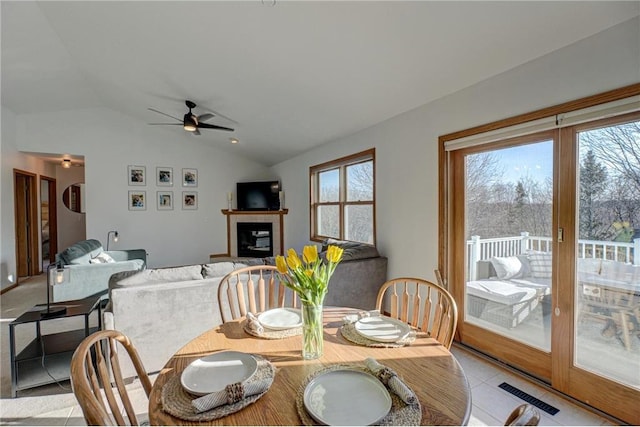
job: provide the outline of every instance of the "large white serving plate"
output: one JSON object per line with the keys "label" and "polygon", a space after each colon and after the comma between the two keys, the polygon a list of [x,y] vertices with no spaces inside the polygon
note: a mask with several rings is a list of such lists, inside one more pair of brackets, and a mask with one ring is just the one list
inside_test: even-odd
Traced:
{"label": "large white serving plate", "polygon": [[378,379],[367,373],[355,370],[341,369],[321,374],[308,383],[305,389],[303,399],[305,408],[311,417],[318,422],[327,425],[368,425],[376,423],[386,415],[391,408],[392,402],[388,391]]}
{"label": "large white serving plate", "polygon": [[302,326],[302,318],[300,309],[288,308],[277,308],[262,312],[257,317],[259,322],[266,328],[274,330],[283,330],[290,329]]}
{"label": "large white serving plate", "polygon": [[380,342],[396,342],[408,335],[411,330],[409,325],[399,320],[385,316],[374,316],[370,317],[366,317],[359,320],[355,323],[355,330],[362,336],[369,339]]}
{"label": "large white serving plate", "polygon": [[245,353],[234,351],[222,351],[193,361],[183,372],[181,376],[181,383],[185,390],[195,395],[202,396],[207,394],[224,390],[227,385],[243,381],[251,377],[257,371],[257,361],[252,355]]}

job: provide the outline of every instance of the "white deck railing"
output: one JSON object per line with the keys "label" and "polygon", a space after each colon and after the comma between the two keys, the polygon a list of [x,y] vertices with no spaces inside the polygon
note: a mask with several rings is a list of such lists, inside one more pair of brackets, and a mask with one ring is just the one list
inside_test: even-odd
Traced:
{"label": "white deck railing", "polygon": [[[521,232],[520,236],[503,237],[486,239],[482,239],[478,236],[473,236],[467,242],[467,253],[468,278],[476,278],[476,261],[487,260],[493,257],[504,257],[522,254],[529,250],[551,252],[552,237],[529,236],[529,232]],[[577,254],[579,258],[589,258],[604,259],[637,265],[640,265],[640,238],[636,238],[632,243],[626,243],[607,241],[579,240]]]}

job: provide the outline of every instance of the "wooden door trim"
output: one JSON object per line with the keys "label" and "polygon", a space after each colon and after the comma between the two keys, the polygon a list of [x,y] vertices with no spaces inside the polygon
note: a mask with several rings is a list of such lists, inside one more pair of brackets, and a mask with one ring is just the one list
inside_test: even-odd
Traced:
{"label": "wooden door trim", "polygon": [[40,180],[49,182],[49,192],[48,196],[49,202],[49,247],[50,255],[49,260],[52,264],[55,260],[55,256],[57,252],[57,187],[57,183],[56,179],[48,176],[40,175]]}

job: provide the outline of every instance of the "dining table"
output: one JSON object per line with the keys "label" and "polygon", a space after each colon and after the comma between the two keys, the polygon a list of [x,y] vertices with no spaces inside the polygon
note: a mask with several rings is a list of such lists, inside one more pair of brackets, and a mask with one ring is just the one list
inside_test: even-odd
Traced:
{"label": "dining table", "polygon": [[[300,335],[277,339],[266,339],[250,335],[243,326],[243,319],[231,321],[209,330],[184,345],[167,362],[156,378],[149,397],[148,416],[151,425],[304,425],[295,402],[306,379],[319,370],[330,368],[335,365],[362,365],[367,358],[371,358],[393,371],[416,394],[421,412],[420,425],[467,425],[471,411],[471,390],[463,369],[449,349],[420,331],[413,331],[416,339],[405,346],[372,346],[360,345],[346,339],[340,331],[345,319],[363,310],[346,307],[323,307],[323,354],[318,359],[306,360],[302,358],[302,339]],[[186,420],[172,415],[163,408],[162,394],[164,386],[177,379],[191,363],[198,359],[222,350],[230,350],[248,353],[265,359],[275,367],[273,382],[265,393],[254,402],[240,410],[220,418],[201,421]]]}

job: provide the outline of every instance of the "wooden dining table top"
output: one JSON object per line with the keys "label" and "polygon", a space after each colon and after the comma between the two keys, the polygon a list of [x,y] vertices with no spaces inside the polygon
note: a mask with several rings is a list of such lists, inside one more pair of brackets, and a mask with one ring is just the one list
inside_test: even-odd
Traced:
{"label": "wooden dining table top", "polygon": [[[357,313],[358,309],[334,307],[325,307],[323,312],[324,328],[324,353],[318,360],[302,360],[302,336],[296,336],[280,339],[263,339],[249,335],[244,331],[240,321],[232,321],[210,330],[195,338],[175,353],[158,375],[154,383],[149,399],[149,422],[153,425],[300,425],[301,421],[296,408],[296,395],[307,377],[320,369],[338,364],[353,364],[362,365],[367,357],[372,357],[382,364],[396,371],[399,376],[414,392],[420,401],[422,409],[422,425],[467,425],[471,411],[471,390],[462,367],[448,349],[432,339],[418,333],[415,341],[405,347],[368,347],[352,343],[341,336],[339,330],[343,323],[344,316]],[[180,375],[189,364],[200,357],[222,350],[234,350],[262,356],[275,366],[276,372],[272,385],[260,399],[237,412],[218,419],[204,422],[185,421],[162,410],[161,396],[163,386],[172,378]]]}

